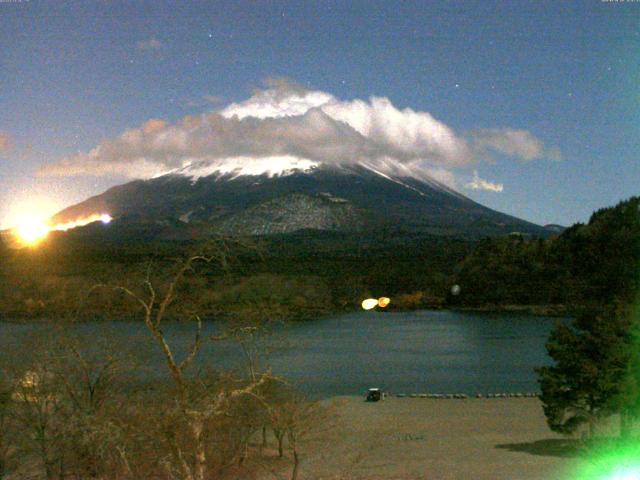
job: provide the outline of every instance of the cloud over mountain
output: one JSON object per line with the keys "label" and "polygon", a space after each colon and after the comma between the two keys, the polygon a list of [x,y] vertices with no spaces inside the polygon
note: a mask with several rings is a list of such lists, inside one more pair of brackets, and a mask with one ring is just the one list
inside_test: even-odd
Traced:
{"label": "cloud over mountain", "polygon": [[504,186],[501,184],[490,182],[479,177],[478,171],[474,170],[473,179],[469,182],[465,184],[465,188],[475,190],[483,190],[495,192],[499,193],[503,191]]}
{"label": "cloud over mountain", "polygon": [[495,151],[510,156],[517,157],[525,161],[530,161],[545,158],[549,158],[553,160],[560,160],[560,151],[555,147],[547,149],[542,141],[526,130],[521,129],[499,128],[492,128],[488,129],[475,129],[471,133],[475,143],[479,148],[489,148]]}
{"label": "cloud over mountain", "polygon": [[111,175],[146,178],[196,163],[203,165],[218,165],[228,160],[236,163],[241,159],[252,161],[268,158],[285,158],[317,164],[339,164],[364,163],[390,173],[400,171],[406,175],[434,177],[452,186],[455,182],[454,169],[467,168],[496,151],[523,160],[533,160],[550,154],[543,142],[525,130],[503,129],[480,129],[465,133],[459,133],[430,114],[408,108],[399,109],[386,97],[375,97],[365,100],[343,101],[326,92],[308,89],[284,80],[269,80],[264,89],[258,90],[248,99],[210,112],[186,117],[173,124],[153,118],[138,128],[129,129],[116,138],[104,141],[88,152],[66,157],[42,168],[39,174],[48,176]]}

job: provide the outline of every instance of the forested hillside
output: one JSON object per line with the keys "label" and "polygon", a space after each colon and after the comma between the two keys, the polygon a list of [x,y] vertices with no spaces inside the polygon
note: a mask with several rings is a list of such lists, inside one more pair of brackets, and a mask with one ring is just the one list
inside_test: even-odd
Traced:
{"label": "forested hillside", "polygon": [[640,248],[640,197],[634,197],[613,207],[599,210],[594,213],[587,224],[577,224],[566,230],[559,236],[546,239],[527,240],[519,236],[482,240],[471,254],[457,267],[456,282],[461,286],[461,295],[448,298],[450,304],[468,306],[507,305],[563,305],[571,308],[579,306],[608,304],[615,298],[630,302],[638,287]]}
{"label": "forested hillside", "polygon": [[[211,314],[255,299],[284,308],[287,315],[307,317],[356,308],[364,297],[385,295],[392,298],[391,308],[407,309],[444,307],[501,308],[517,306],[537,306],[539,311],[567,312],[577,307],[609,304],[615,297],[629,300],[638,285],[640,250],[640,196],[595,212],[587,224],[576,224],[557,236],[549,238],[526,238],[518,234],[475,241],[446,237],[417,235],[404,231],[383,230],[371,235],[303,230],[290,234],[254,237],[247,242],[252,246],[232,252],[232,260],[224,277],[214,272],[194,290],[205,300]],[[106,237],[103,228],[90,226],[54,235],[38,248],[18,250],[0,246],[0,314],[5,318],[26,315],[47,316],[65,312],[94,284],[101,282],[142,281],[149,270],[159,275],[171,260],[198,246],[195,241],[169,240],[156,224],[149,226],[113,225]],[[460,285],[460,295],[452,295],[451,288]]]}
{"label": "forested hillside", "polygon": [[[230,261],[226,272],[210,272],[193,287],[212,316],[256,300],[264,304],[278,305],[286,316],[312,317],[331,312],[359,308],[360,301],[368,296],[392,296],[394,308],[419,308],[443,306],[455,267],[473,248],[475,243],[468,240],[426,236],[411,236],[404,232],[381,231],[376,235],[363,236],[343,233],[306,230],[290,234],[264,236],[243,240],[244,248],[231,242]],[[5,247],[0,253],[0,316],[7,318],[28,316],[49,316],[67,312],[96,283],[142,282],[149,271],[154,275],[162,275],[173,259],[199,248],[200,242],[158,240],[148,232],[144,238],[134,232],[118,232],[117,240],[100,237],[101,231],[89,227],[53,236],[36,249],[13,250]],[[118,312],[114,304],[109,311]]]}

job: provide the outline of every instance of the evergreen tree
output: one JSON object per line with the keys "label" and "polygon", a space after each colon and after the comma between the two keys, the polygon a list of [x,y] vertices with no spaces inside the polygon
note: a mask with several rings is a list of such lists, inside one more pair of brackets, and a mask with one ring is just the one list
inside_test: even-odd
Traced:
{"label": "evergreen tree", "polygon": [[593,436],[594,428],[599,419],[621,411],[625,402],[625,381],[629,378],[630,342],[630,318],[611,307],[600,311],[590,310],[581,314],[571,324],[559,323],[552,332],[546,345],[549,355],[554,361],[555,365],[536,369],[541,387],[541,398],[549,427],[554,431],[567,434],[572,433],[585,423],[589,425],[589,434]]}
{"label": "evergreen tree", "polygon": [[636,302],[632,308],[626,314],[630,320],[627,350],[627,364],[622,387],[619,395],[613,402],[620,414],[620,433],[621,437],[629,437],[633,423],[640,418],[640,305]]}

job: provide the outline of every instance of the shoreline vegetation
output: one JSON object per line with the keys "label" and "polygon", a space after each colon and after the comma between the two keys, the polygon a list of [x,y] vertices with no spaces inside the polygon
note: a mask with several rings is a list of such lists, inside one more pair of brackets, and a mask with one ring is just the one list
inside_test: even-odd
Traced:
{"label": "shoreline vegetation", "polygon": [[[412,238],[397,232],[363,245],[363,238],[306,233],[315,240],[307,244],[296,237],[260,238],[249,247],[235,247],[228,253],[234,260],[224,267],[209,266],[199,279],[189,279],[184,292],[199,299],[202,316],[215,317],[239,313],[250,304],[261,304],[273,317],[300,320],[358,310],[363,298],[391,297],[390,310],[448,309],[483,312],[518,312],[552,316],[572,315],[586,307],[611,304],[620,292],[633,290],[640,239],[640,197],[634,197],[616,206],[594,212],[588,224],[576,224],[558,235],[544,239],[510,235],[480,240],[426,237]],[[106,299],[105,292],[94,292],[89,302],[85,296],[95,284],[119,284],[124,278],[131,288],[139,286],[151,266],[160,273],[171,268],[171,260],[197,247],[196,243],[188,244],[154,241],[145,244],[117,243],[114,239],[84,238],[91,233],[81,229],[52,237],[50,242],[35,249],[13,250],[0,243],[0,318],[69,317],[81,303],[88,313],[109,311],[112,318],[125,314],[127,305],[119,298]]]}
{"label": "shoreline vegetation", "polygon": [[570,307],[566,305],[560,305],[556,304],[548,305],[500,305],[490,304],[485,306],[465,307],[458,306],[448,309],[453,311],[483,313],[523,313],[535,316],[554,317],[565,317],[572,316],[578,310],[585,307]]}
{"label": "shoreline vegetation", "polygon": [[[448,311],[466,313],[492,313],[503,314],[512,313],[525,314],[533,316],[566,318],[571,316],[584,307],[569,307],[565,305],[501,305],[491,304],[480,306],[466,306],[436,304],[410,308],[389,308],[385,310],[377,310],[381,313],[392,313],[426,311]],[[53,317],[38,313],[15,312],[10,315],[0,313],[0,322],[7,323],[50,323]],[[97,321],[112,322],[125,322],[140,321],[136,315],[120,315],[115,316],[105,315],[70,318],[57,318],[53,321],[61,323],[71,322],[76,323]],[[350,314],[360,312],[362,308],[354,308],[350,309],[335,309],[319,313],[287,318],[283,321],[294,322],[303,322],[319,320],[329,317]],[[203,316],[201,320],[223,323],[229,320],[210,316]],[[178,318],[167,318],[167,322],[180,322]]]}

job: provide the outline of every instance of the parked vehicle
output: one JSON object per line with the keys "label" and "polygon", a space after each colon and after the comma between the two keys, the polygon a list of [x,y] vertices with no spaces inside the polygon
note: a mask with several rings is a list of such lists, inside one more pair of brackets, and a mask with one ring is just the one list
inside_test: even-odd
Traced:
{"label": "parked vehicle", "polygon": [[386,395],[380,388],[370,388],[367,393],[366,397],[366,401],[376,402],[385,399]]}

